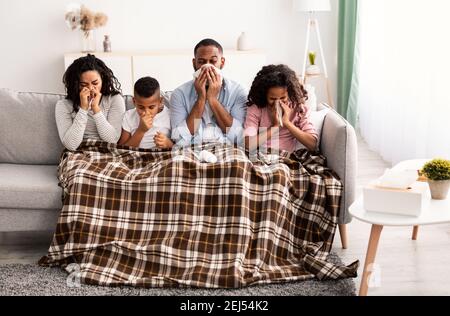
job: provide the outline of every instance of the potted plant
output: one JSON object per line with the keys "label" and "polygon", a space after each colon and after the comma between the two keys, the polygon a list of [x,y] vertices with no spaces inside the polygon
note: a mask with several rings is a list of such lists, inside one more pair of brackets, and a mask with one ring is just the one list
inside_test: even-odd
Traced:
{"label": "potted plant", "polygon": [[306,69],[306,73],[309,75],[320,75],[320,68],[315,64],[316,58],[316,52],[310,51],[308,55],[309,56],[310,66]]}
{"label": "potted plant", "polygon": [[433,199],[439,200],[443,200],[447,198],[448,193],[450,186],[450,161],[443,159],[435,159],[425,164],[421,171],[421,173],[427,177],[431,193]]}

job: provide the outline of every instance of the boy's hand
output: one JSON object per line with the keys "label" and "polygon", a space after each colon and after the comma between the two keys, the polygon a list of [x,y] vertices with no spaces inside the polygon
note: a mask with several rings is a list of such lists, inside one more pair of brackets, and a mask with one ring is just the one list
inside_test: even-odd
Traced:
{"label": "boy's hand", "polygon": [[140,115],[140,121],[138,129],[139,130],[144,133],[145,133],[153,127],[153,120],[154,116],[150,114],[142,114],[144,115]]}
{"label": "boy's hand", "polygon": [[166,135],[158,131],[154,137],[154,141],[157,148],[164,149],[168,149],[172,148],[174,144],[173,143]]}

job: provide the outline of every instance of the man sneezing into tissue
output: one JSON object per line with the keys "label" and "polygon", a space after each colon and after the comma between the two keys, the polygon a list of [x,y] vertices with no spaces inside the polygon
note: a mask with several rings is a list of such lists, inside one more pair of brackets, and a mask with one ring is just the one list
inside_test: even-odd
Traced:
{"label": "man sneezing into tissue", "polygon": [[223,76],[222,70],[225,64],[222,45],[211,39],[205,39],[198,43],[194,50],[193,66],[195,71],[193,79],[179,87],[173,92],[170,100],[171,112],[172,139],[180,146],[189,146],[193,144],[197,144],[217,142],[243,145],[243,124],[245,120],[247,107],[247,93],[241,85]]}

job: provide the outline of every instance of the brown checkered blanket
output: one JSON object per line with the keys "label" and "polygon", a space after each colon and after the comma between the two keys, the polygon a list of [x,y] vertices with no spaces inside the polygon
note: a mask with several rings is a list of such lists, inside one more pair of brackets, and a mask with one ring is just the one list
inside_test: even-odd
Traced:
{"label": "brown checkered blanket", "polygon": [[97,141],[86,141],[77,152],[64,152],[58,169],[60,184],[64,191],[64,204],[48,254],[39,261],[42,266],[60,265],[68,270],[68,264],[78,264],[81,283],[115,286],[124,285],[144,287],[181,286],[216,288],[234,288],[257,284],[312,279],[336,279],[356,276],[358,261],[346,267],[327,262],[335,233],[342,190],[342,186],[336,175],[325,167],[324,158],[301,150],[291,155],[283,152],[277,161],[265,155],[250,159],[243,150],[229,146],[209,145],[203,146],[217,156],[219,162],[212,164],[199,162],[197,148],[179,149],[171,151],[137,150]]}

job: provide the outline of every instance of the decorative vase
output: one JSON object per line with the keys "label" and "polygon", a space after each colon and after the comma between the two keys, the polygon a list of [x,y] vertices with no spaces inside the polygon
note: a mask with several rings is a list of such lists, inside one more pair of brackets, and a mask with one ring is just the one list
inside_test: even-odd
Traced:
{"label": "decorative vase", "polygon": [[81,34],[82,49],[82,53],[91,53],[96,51],[96,40],[95,31],[93,30],[90,30],[86,31],[82,31]]}
{"label": "decorative vase", "polygon": [[242,51],[250,50],[252,49],[247,35],[246,32],[242,32],[238,39],[237,46],[237,50]]}
{"label": "decorative vase", "polygon": [[431,194],[433,199],[436,200],[444,200],[447,198],[450,187],[450,180],[438,181],[428,180],[428,182],[430,189]]}
{"label": "decorative vase", "polygon": [[111,49],[111,42],[109,36],[110,35],[104,35],[104,39],[103,44],[104,52],[109,52],[113,51]]}

